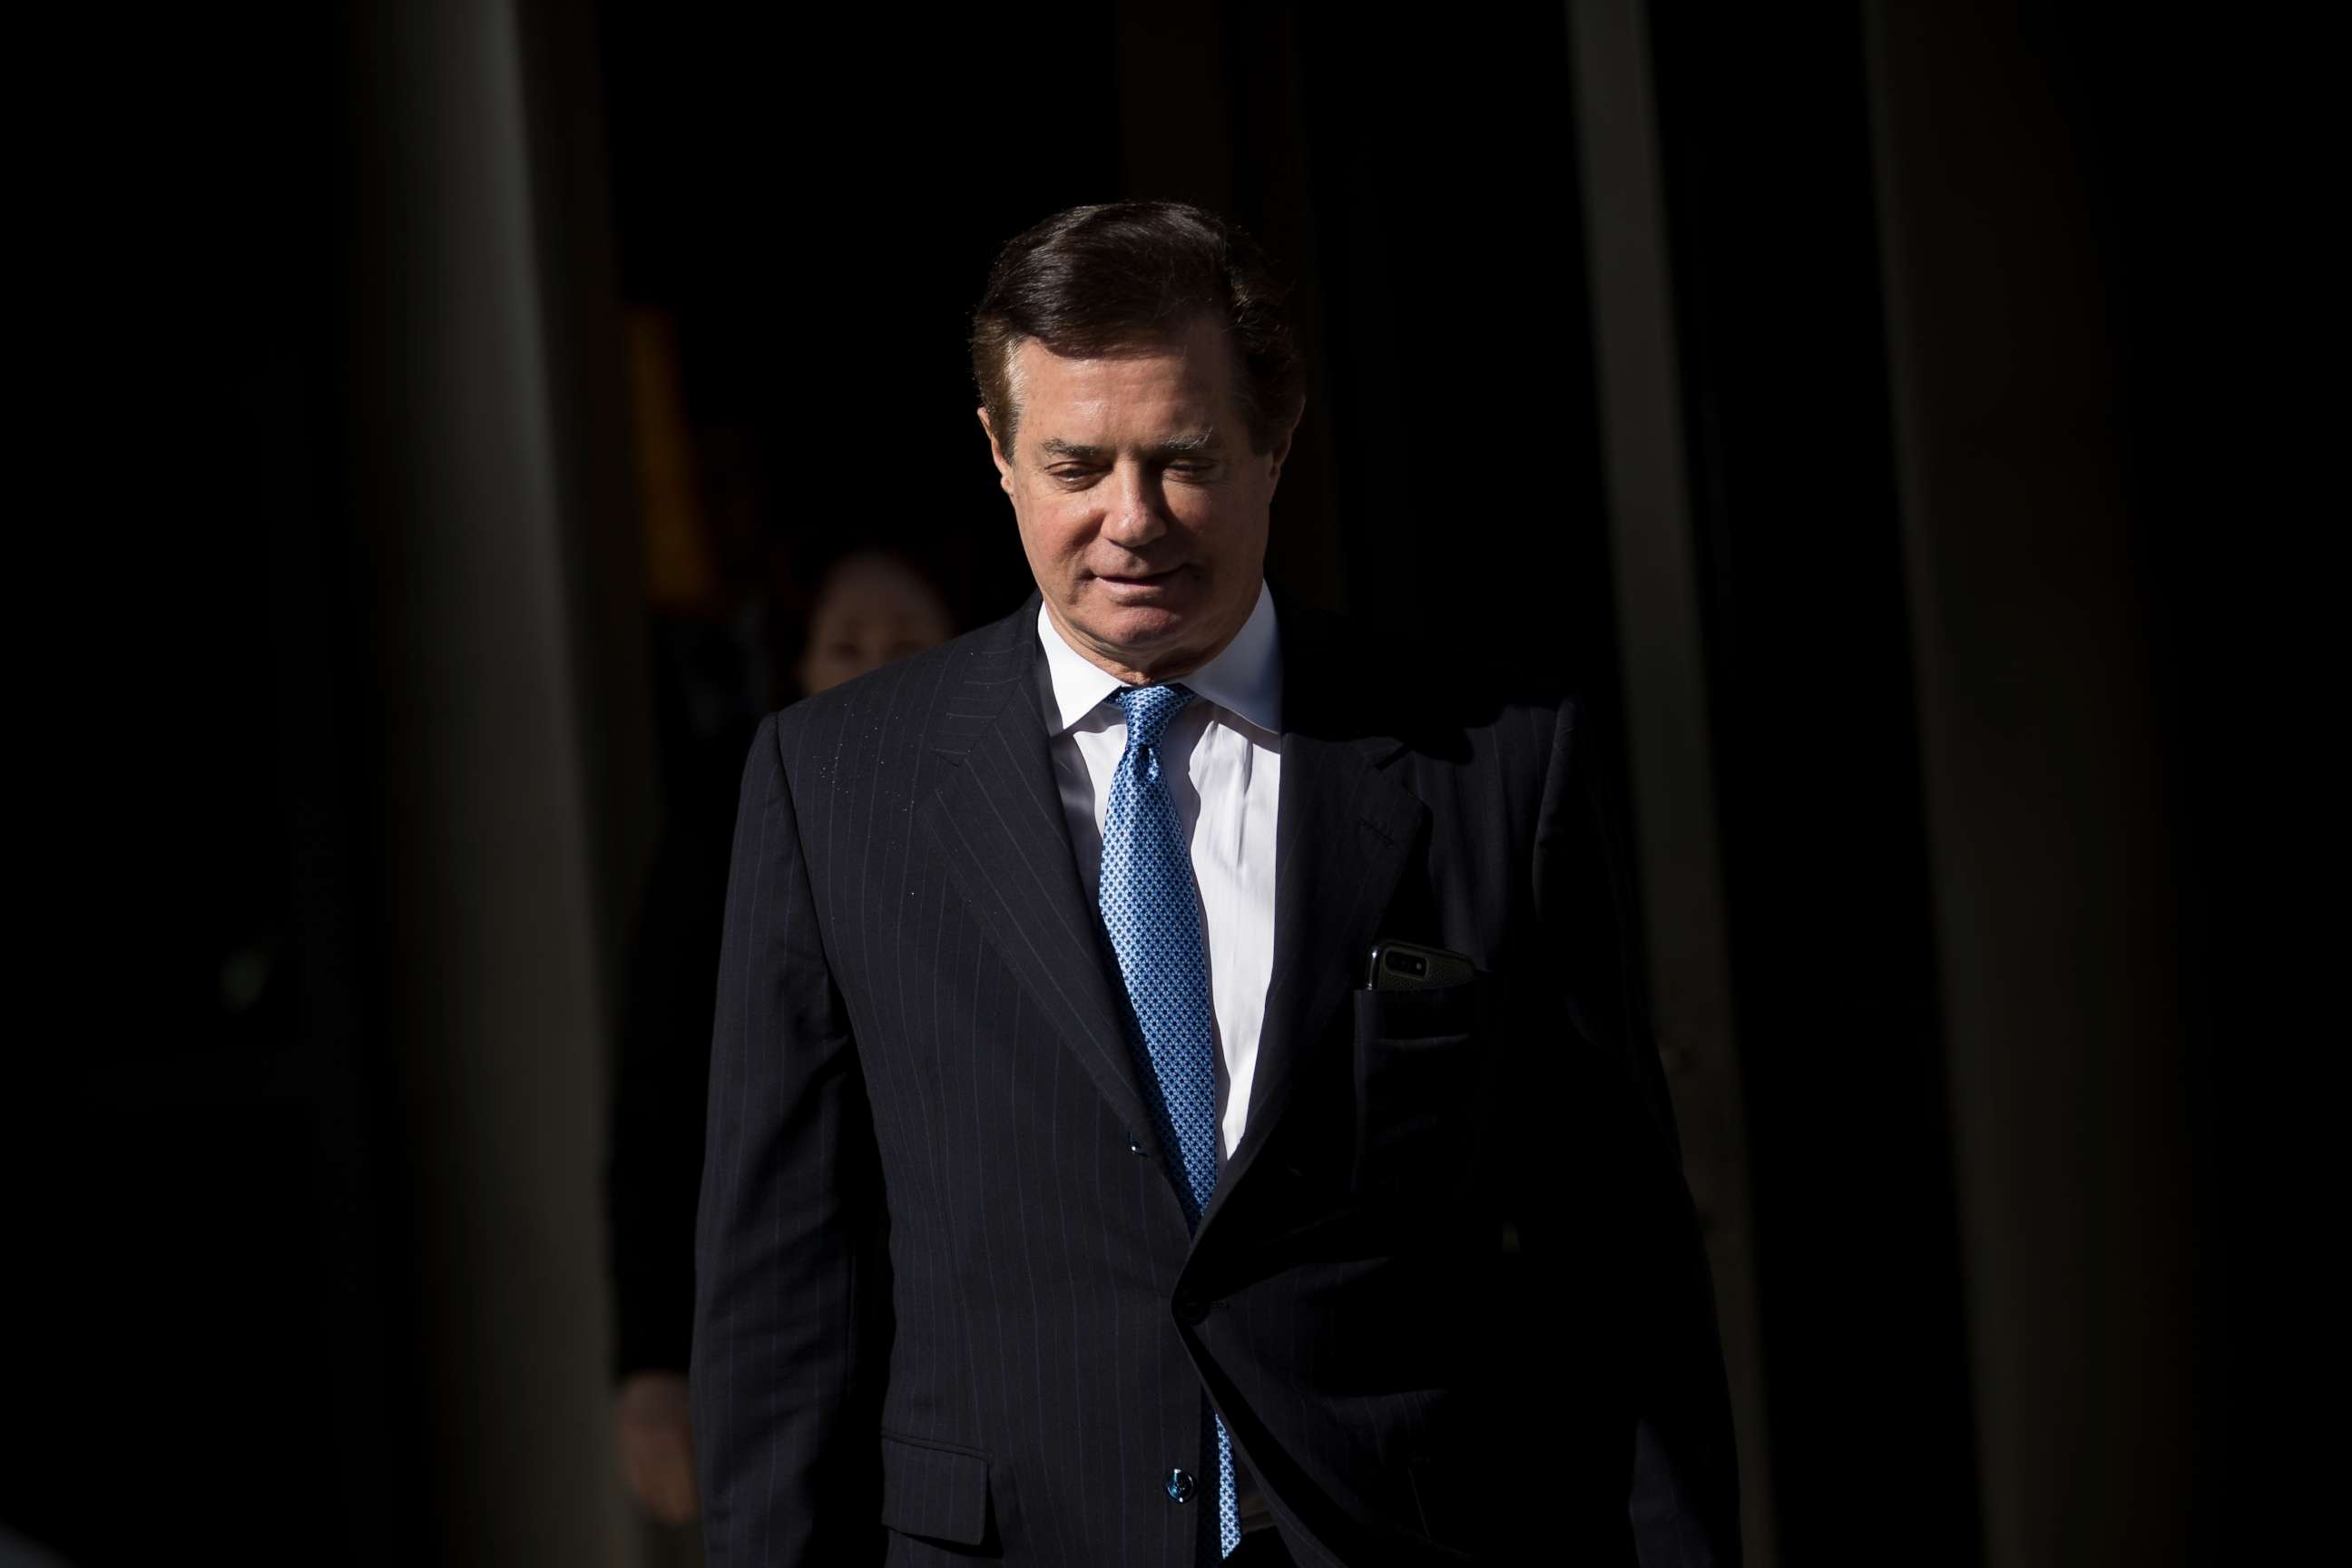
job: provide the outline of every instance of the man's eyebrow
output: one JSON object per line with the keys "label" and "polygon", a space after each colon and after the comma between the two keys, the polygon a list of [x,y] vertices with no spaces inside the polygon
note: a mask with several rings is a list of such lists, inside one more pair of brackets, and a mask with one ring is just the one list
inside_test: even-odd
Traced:
{"label": "man's eyebrow", "polygon": [[[1180,457],[1216,451],[1220,444],[1214,428],[1204,428],[1171,437],[1153,444],[1146,452],[1150,457]],[[1041,452],[1047,459],[1072,459],[1085,461],[1102,461],[1113,455],[1108,447],[1068,442],[1057,437],[1048,437],[1039,444]]]}

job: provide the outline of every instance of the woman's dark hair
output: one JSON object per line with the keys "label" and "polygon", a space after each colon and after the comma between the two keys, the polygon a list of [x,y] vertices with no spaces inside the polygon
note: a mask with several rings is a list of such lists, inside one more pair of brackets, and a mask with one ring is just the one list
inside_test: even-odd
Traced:
{"label": "woman's dark hair", "polygon": [[1018,413],[1011,371],[1013,354],[1022,342],[1034,339],[1058,355],[1089,357],[1130,351],[1181,332],[1193,316],[1207,313],[1227,327],[1243,371],[1234,394],[1255,449],[1265,453],[1292,427],[1304,401],[1303,363],[1280,289],[1262,251],[1244,232],[1202,208],[1172,202],[1129,202],[1074,207],[1014,237],[999,254],[974,318],[971,343],[974,378],[992,428],[1008,457],[1013,452]]}

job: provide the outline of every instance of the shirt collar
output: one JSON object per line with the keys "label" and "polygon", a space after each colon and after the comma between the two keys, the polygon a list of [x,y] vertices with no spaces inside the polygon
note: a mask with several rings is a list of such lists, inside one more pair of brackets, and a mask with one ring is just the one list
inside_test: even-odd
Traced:
{"label": "shirt collar", "polygon": [[[1271,594],[1264,583],[1250,616],[1226,647],[1206,665],[1180,680],[1197,696],[1267,731],[1281,732],[1281,666],[1279,635]],[[1038,638],[1044,651],[1052,700],[1049,713],[1055,735],[1072,729],[1118,689],[1122,683],[1074,650],[1055,627],[1042,601],[1037,620]]]}

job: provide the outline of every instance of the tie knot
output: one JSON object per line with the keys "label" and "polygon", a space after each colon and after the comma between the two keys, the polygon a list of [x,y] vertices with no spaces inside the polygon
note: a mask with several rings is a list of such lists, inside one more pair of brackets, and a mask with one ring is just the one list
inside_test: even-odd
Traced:
{"label": "tie knot", "polygon": [[1129,745],[1156,747],[1171,721],[1195,698],[1195,693],[1181,684],[1122,688],[1115,696],[1129,726]]}

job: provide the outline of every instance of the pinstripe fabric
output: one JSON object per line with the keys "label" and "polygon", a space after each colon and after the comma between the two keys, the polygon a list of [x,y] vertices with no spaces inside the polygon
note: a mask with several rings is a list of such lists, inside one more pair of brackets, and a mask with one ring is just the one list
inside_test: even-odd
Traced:
{"label": "pinstripe fabric", "polygon": [[[1637,1538],[1730,1542],[1728,1443],[1703,1275],[1654,1058],[1641,1047],[1570,707],[1434,710],[1385,731],[1339,705],[1316,648],[1361,675],[1361,655],[1283,603],[1288,672],[1273,979],[1245,1140],[1194,1235],[1167,1170],[1123,1030],[1114,975],[1072,862],[1034,691],[1034,601],[1005,621],[802,703],[765,722],[746,763],[721,956],[698,1252],[693,1404],[711,1563],[1192,1564],[1200,1514],[1160,1489],[1221,1414],[1300,1564],[1517,1562],[1530,1542],[1629,1561]],[[1467,952],[1491,977],[1456,993],[1349,994],[1367,942],[1387,933]],[[1503,1280],[1494,1238],[1507,1216],[1524,1238],[1520,1283]]]}

